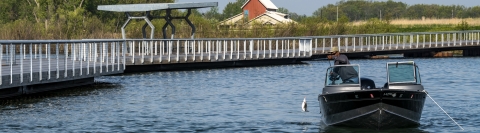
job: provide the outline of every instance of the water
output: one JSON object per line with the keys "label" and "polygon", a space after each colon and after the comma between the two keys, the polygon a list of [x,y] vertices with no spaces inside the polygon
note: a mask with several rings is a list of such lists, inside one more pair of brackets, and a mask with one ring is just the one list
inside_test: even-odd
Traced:
{"label": "water", "polygon": [[[327,127],[322,123],[317,98],[325,81],[325,73],[330,64],[325,61],[311,61],[304,65],[292,65],[223,69],[128,74],[117,76],[100,77],[96,79],[99,84],[51,92],[11,99],[5,99],[0,102],[0,132],[184,132],[334,132],[377,132],[374,130],[356,129],[337,127]],[[429,93],[466,131],[461,131],[430,99],[426,100],[421,120],[421,125],[415,128],[393,129],[384,132],[479,132],[480,120],[480,105],[478,101],[480,97],[479,85],[480,71],[475,69],[480,63],[480,58],[432,58],[430,59],[389,59],[367,60],[351,60],[351,63],[360,64],[361,75],[373,79],[377,86],[382,86],[386,81],[386,74],[385,63],[397,61],[415,61],[420,68],[423,83]],[[305,96],[307,100],[309,112],[301,112],[301,102]]]}

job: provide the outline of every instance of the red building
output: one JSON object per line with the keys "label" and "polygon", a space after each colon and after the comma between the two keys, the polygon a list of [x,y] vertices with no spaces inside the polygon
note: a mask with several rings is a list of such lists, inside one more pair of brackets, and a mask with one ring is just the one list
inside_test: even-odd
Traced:
{"label": "red building", "polygon": [[269,0],[248,0],[242,7],[244,15],[247,16],[248,16],[248,20],[254,19],[255,18],[267,12],[268,11],[276,12],[278,8]]}
{"label": "red building", "polygon": [[271,0],[249,0],[241,7],[243,11],[243,12],[237,15],[231,17],[223,21],[222,21],[220,25],[228,25],[249,24],[255,21],[264,24],[274,25],[276,24],[294,22],[293,20],[289,19],[287,14],[285,14],[277,12],[278,8],[273,4]]}

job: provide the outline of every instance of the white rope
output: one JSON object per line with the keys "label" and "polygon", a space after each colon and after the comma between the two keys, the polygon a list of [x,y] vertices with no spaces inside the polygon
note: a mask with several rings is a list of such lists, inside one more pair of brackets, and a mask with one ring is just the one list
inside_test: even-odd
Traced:
{"label": "white rope", "polygon": [[436,102],[425,90],[423,91],[426,95],[427,94],[428,97],[442,110],[455,124],[463,131],[464,130],[450,115]]}

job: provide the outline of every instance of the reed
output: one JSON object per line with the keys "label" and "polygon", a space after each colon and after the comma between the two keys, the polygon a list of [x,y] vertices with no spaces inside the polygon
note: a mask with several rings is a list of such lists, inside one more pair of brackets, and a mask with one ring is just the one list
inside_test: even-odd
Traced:
{"label": "reed", "polygon": [[[255,38],[278,37],[316,36],[355,34],[403,33],[404,32],[427,32],[446,31],[469,30],[480,30],[480,18],[456,19],[436,19],[414,20],[401,19],[389,21],[383,21],[375,18],[366,21],[348,22],[348,20],[340,22],[313,19],[308,21],[304,21],[293,24],[265,25],[261,24],[255,24],[248,26],[242,25],[229,28],[221,27],[216,23],[209,22],[200,17],[193,17],[192,20],[195,24],[197,28],[195,38]],[[57,25],[46,29],[44,25],[26,20],[19,20],[14,22],[0,25],[0,39],[9,40],[69,39],[117,39],[121,38],[121,33],[119,27],[109,26],[97,21],[93,21],[84,26],[84,29],[66,29],[64,24],[60,23],[55,23],[51,25]],[[134,21],[126,28],[127,38],[143,38],[141,28],[144,23],[140,21],[136,22]],[[191,28],[185,22],[179,21],[175,21],[177,30],[174,38],[191,38]],[[165,23],[162,21],[153,21],[156,28],[154,38],[163,38],[163,34],[161,28]],[[170,38],[171,28],[167,28],[167,38]],[[150,33],[149,28],[147,28],[147,34]]]}
{"label": "reed", "polygon": [[[398,19],[390,20],[390,22],[389,23],[393,25],[456,25],[462,22],[462,21],[466,21],[469,24],[475,26],[480,25],[480,18],[467,18],[463,19],[457,18],[445,19],[425,18],[427,19]],[[368,22],[366,21],[356,21],[351,23],[354,25],[362,25]]]}

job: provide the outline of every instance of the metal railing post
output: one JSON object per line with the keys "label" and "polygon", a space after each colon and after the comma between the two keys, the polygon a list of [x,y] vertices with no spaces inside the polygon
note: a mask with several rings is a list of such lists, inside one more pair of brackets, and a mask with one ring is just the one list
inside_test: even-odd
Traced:
{"label": "metal railing post", "polygon": [[325,43],[326,41],[325,40],[327,39],[323,38],[323,42],[322,53],[325,53]]}
{"label": "metal railing post", "polygon": [[278,47],[279,43],[277,42],[280,40],[277,39],[275,40],[276,44],[275,46],[276,46],[275,51],[276,55],[275,53],[275,58],[278,58]]}
{"label": "metal railing post", "polygon": [[[446,33],[447,37],[447,46],[450,46],[451,41],[450,37],[450,33]],[[455,47],[455,44],[454,45]]]}
{"label": "metal railing post", "polygon": [[364,40],[367,41],[363,38],[365,37],[361,37],[359,38],[360,40],[359,41],[360,45],[359,43],[360,47],[360,51],[363,51]]}
{"label": "metal railing post", "polygon": [[9,56],[10,60],[10,84],[13,84],[13,72],[14,58],[15,50],[14,52],[14,47],[12,43],[10,43],[10,48],[9,46],[10,53],[9,51],[10,56],[9,54],[10,58]]}
{"label": "metal railing post", "polygon": [[272,40],[269,40],[269,49],[270,53],[269,54],[269,58],[272,58]]}
{"label": "metal railing post", "polygon": [[[25,57],[20,57],[20,83],[23,83],[23,58]],[[20,55],[25,54],[24,51],[25,53],[24,49],[24,45],[22,42],[20,45],[20,53],[19,53]],[[2,76],[1,73],[0,76]],[[2,70],[1,68],[0,71]],[[1,52],[0,54],[2,54]]]}
{"label": "metal railing post", "polygon": [[[41,46],[40,44],[39,53],[39,67],[40,65],[39,70],[39,81],[42,81],[42,59],[43,61],[42,57],[42,53]],[[73,66],[75,65],[74,63]],[[74,74],[73,76],[75,76]]]}
{"label": "metal railing post", "polygon": [[340,37],[338,37],[337,41],[337,45],[339,46],[337,46],[339,51],[343,50],[341,48],[341,41]]}
{"label": "metal railing post", "polygon": [[52,68],[51,70],[51,63],[52,65],[51,60],[50,56],[51,58],[51,53],[50,48],[52,47],[49,47],[53,44],[49,43],[48,42],[47,48],[46,46],[47,50],[45,52],[47,56],[48,64],[48,73],[47,71],[48,75],[47,80],[50,80],[50,77],[52,77],[50,71],[51,73]]}
{"label": "metal railing post", "polygon": [[[20,60],[20,83],[23,83],[24,67],[23,68],[24,64],[23,66],[24,62],[23,64],[24,60],[24,57],[21,57]],[[24,54],[24,44],[22,44],[24,43],[20,44],[20,55]],[[1,73],[0,76],[2,76]],[[1,72],[1,68],[0,70]]]}
{"label": "metal railing post", "polygon": [[292,54],[294,58],[296,55],[296,43],[295,39],[292,39],[293,44],[292,45],[293,51],[292,49],[293,53],[294,54]]}
{"label": "metal railing post", "polygon": [[385,46],[385,35],[382,35],[382,50],[384,50]]}
{"label": "metal railing post", "polygon": [[458,44],[461,46],[463,45],[461,39],[462,41],[462,33],[458,32],[457,31],[456,39]]}
{"label": "metal railing post", "polygon": [[353,51],[356,51],[355,44],[356,46],[355,42],[356,44],[356,37],[353,37]]}
{"label": "metal railing post", "polygon": [[285,57],[284,56],[284,49],[285,47],[284,46],[285,40],[282,39],[282,43],[281,46],[282,44],[281,51],[281,58]]}
{"label": "metal railing post", "polygon": [[230,55],[230,60],[233,60],[233,56],[234,46],[233,48],[234,44],[234,42],[232,39],[230,42],[230,50],[231,48]]}
{"label": "metal railing post", "polygon": [[285,40],[287,41],[287,58],[291,57],[290,56],[290,40],[289,39]]}
{"label": "metal railing post", "polygon": [[[110,43],[106,43],[106,46],[105,51],[106,49],[105,53],[106,51],[105,56],[106,62],[105,60],[106,64],[106,67],[105,72],[107,73],[111,72],[109,70],[109,62],[110,64],[109,59],[109,54],[110,52],[114,52],[112,51],[109,52],[109,47]],[[139,42],[139,47],[141,45]],[[133,57],[132,60],[135,60]],[[137,48],[140,49],[140,48],[141,47]],[[140,52],[139,54],[141,54]]]}
{"label": "metal railing post", "polygon": [[57,43],[56,46],[56,79],[59,79],[60,75],[59,77],[59,55],[60,57],[59,52],[59,45],[61,44]]}
{"label": "metal railing post", "polygon": [[345,37],[344,41],[345,39],[345,52],[348,52],[348,37]]}

